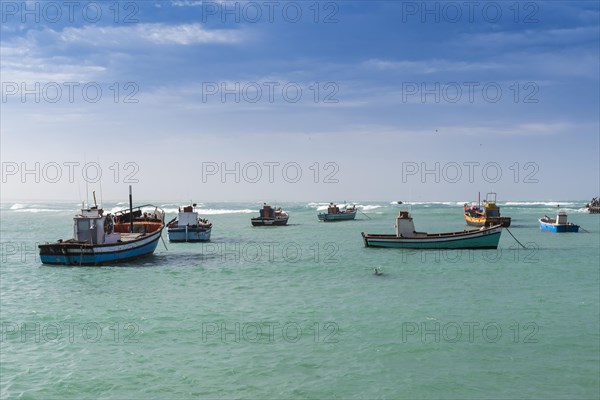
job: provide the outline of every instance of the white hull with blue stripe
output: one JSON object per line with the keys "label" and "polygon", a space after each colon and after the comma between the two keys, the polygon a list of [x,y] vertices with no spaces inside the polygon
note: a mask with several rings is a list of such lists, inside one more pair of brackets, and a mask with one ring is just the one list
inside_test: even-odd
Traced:
{"label": "white hull with blue stripe", "polygon": [[169,228],[168,233],[169,241],[174,242],[202,242],[210,240],[211,232],[211,228],[205,229],[206,228],[190,227],[180,227],[176,228]]}
{"label": "white hull with blue stripe", "polygon": [[40,245],[41,250],[40,255],[41,262],[45,264],[66,265],[98,265],[116,263],[129,261],[152,254],[156,248],[162,232],[162,228],[153,234],[143,236],[128,242],[117,244],[91,245],[87,243],[68,242]]}
{"label": "white hull with blue stripe", "polygon": [[183,211],[180,207],[177,219],[168,224],[168,233],[169,241],[174,242],[204,242],[210,240],[212,225],[208,220],[200,218],[198,214],[195,210],[196,204],[191,204],[193,205],[183,207]]}
{"label": "white hull with blue stripe", "polygon": [[164,212],[156,206],[146,205],[134,208],[130,205],[129,209],[107,214],[96,206],[89,208],[82,208],[81,213],[74,217],[74,237],[70,239],[39,245],[41,262],[45,264],[66,265],[101,265],[129,261],[152,254],[155,250],[160,239],[164,228]]}

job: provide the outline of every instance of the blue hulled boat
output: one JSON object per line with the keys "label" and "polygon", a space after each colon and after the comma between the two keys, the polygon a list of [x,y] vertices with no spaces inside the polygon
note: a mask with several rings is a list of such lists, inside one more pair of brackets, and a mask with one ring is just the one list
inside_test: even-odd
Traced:
{"label": "blue hulled boat", "polygon": [[68,265],[101,265],[129,261],[152,254],[155,250],[164,228],[164,213],[162,209],[149,204],[133,208],[131,204],[131,191],[130,194],[130,209],[118,211],[113,214],[107,213],[96,205],[89,208],[82,207],[81,212],[74,217],[74,238],[39,245],[41,262],[45,264]]}
{"label": "blue hulled boat", "polygon": [[401,211],[396,219],[396,234],[371,234],[361,233],[366,247],[379,247],[396,248],[419,249],[496,249],[500,239],[502,229],[501,225],[489,227],[484,227],[474,230],[467,230],[459,232],[430,234],[423,232],[416,232],[414,226],[413,220],[407,211]]}
{"label": "blue hulled boat", "polygon": [[168,224],[168,234],[170,242],[198,242],[209,241],[210,239],[212,225],[208,220],[200,218],[195,210],[196,204],[192,204],[191,206],[184,206],[183,211],[179,208],[178,218],[174,221]]}
{"label": "blue hulled boat", "polygon": [[328,207],[327,213],[319,213],[317,218],[321,221],[328,222],[348,220],[354,220],[356,216],[357,211],[355,206],[346,207],[343,211],[338,206],[332,203],[330,203]]}
{"label": "blue hulled boat", "polygon": [[556,219],[551,218],[547,216],[539,219],[540,226],[540,230],[543,231],[555,233],[578,232],[580,226],[575,224],[567,222],[567,215],[564,211],[560,211],[557,215]]}

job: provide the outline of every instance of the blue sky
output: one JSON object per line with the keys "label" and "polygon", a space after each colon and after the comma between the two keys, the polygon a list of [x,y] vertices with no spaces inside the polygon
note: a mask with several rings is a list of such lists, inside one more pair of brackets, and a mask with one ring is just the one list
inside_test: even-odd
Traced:
{"label": "blue sky", "polygon": [[[436,200],[471,200],[477,192],[498,191],[500,199],[590,199],[600,192],[600,83],[599,2],[476,2],[312,1],[303,2],[181,1],[107,2],[2,2],[1,55],[2,109],[1,113],[2,199],[79,199],[84,188],[83,165],[92,162],[100,166],[104,199],[122,200],[127,196],[127,175],[134,180],[137,197],[160,200],[247,201]],[[74,178],[69,180],[67,165],[74,165]],[[223,169],[240,171],[221,175]]]}

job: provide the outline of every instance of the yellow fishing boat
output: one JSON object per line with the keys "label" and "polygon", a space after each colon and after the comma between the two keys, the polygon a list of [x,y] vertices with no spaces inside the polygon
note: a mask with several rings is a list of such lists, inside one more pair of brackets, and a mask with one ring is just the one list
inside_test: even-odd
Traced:
{"label": "yellow fishing boat", "polygon": [[465,203],[464,206],[464,216],[467,224],[471,226],[483,226],[487,227],[491,226],[500,225],[504,227],[509,227],[511,223],[511,217],[502,217],[500,214],[500,209],[496,204],[496,193],[488,193],[482,207],[480,199],[477,205]]}

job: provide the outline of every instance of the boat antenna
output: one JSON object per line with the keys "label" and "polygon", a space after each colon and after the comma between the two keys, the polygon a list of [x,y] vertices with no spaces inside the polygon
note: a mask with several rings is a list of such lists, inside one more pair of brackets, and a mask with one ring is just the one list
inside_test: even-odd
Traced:
{"label": "boat antenna", "polygon": [[[86,201],[89,208],[89,195],[88,182],[87,175],[86,177],[84,173],[83,176],[83,177],[85,181],[86,185]],[[84,169],[87,164],[87,161],[85,153],[84,154]]]}
{"label": "boat antenna", "polygon": [[[102,180],[101,175],[99,181],[100,198],[101,206],[103,206],[103,202],[102,187]],[[98,165],[100,165],[100,160],[98,157]]]}
{"label": "boat antenna", "polygon": [[94,204],[97,209],[97,205],[95,191],[93,191],[93,194]]}
{"label": "boat antenna", "polygon": [[411,214],[412,214],[412,181],[409,185],[409,200],[408,207]]}
{"label": "boat antenna", "polygon": [[132,192],[132,187],[133,186],[129,185],[129,197],[130,215],[129,214],[130,222],[130,232],[133,233],[133,219]]}

